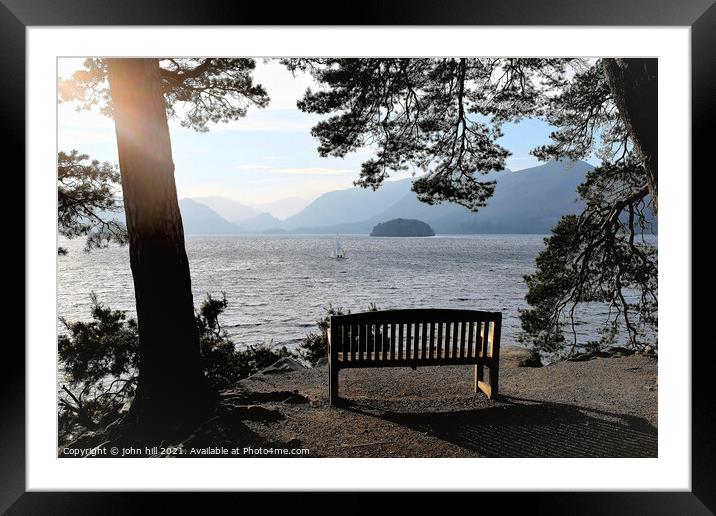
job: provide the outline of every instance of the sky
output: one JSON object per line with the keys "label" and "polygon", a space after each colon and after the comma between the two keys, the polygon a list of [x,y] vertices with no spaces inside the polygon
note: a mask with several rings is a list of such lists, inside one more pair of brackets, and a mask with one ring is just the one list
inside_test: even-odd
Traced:
{"label": "sky", "polygon": [[[246,117],[226,124],[211,124],[208,132],[200,133],[180,126],[178,120],[169,120],[177,188],[179,198],[215,195],[231,198],[249,204],[260,204],[297,196],[309,201],[328,191],[352,187],[359,174],[361,163],[372,156],[369,149],[362,149],[343,158],[320,157],[317,151],[318,142],[310,133],[310,128],[322,117],[298,111],[296,102],[309,86],[316,86],[307,74],[293,75],[277,62],[265,63],[258,58],[254,81],[264,85],[271,99],[267,109],[250,108]],[[58,151],[78,150],[94,159],[118,164],[113,120],[100,114],[98,110],[78,111],[75,104],[60,103],[58,107]],[[530,149],[549,142],[550,126],[538,120],[525,120],[517,124],[507,124],[502,128],[505,135],[499,142],[513,153],[507,160],[508,169],[519,170],[540,164],[529,153]],[[68,78],[76,70],[81,69],[83,59],[58,59],[58,76]],[[411,175],[405,172],[390,179],[401,179]]]}

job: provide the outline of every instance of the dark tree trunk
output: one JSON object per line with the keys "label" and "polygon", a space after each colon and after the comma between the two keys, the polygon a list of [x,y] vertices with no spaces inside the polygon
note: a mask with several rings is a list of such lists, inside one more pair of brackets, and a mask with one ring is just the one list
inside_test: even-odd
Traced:
{"label": "dark tree trunk", "polygon": [[163,95],[160,89],[159,65],[157,59],[108,59],[109,82],[113,104],[124,205],[129,242],[130,261],[134,282],[140,344],[139,375],[137,392],[127,420],[138,425],[147,437],[192,423],[210,411],[214,397],[201,368],[199,337],[195,322],[189,267],[185,246],[182,221],[177,198],[170,139]]}
{"label": "dark tree trunk", "polygon": [[648,186],[656,210],[658,198],[657,182],[658,178],[658,60],[653,58],[649,59],[618,59],[610,58],[603,60],[605,75],[615,103],[636,151],[643,161],[649,175]]}

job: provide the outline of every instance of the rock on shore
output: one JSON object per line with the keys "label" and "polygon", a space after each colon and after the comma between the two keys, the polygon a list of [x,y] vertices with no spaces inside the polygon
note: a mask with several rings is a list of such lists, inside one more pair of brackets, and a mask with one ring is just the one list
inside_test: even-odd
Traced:
{"label": "rock on shore", "polygon": [[542,367],[543,365],[538,354],[526,348],[517,346],[505,346],[500,348],[500,367],[503,368],[530,367]]}

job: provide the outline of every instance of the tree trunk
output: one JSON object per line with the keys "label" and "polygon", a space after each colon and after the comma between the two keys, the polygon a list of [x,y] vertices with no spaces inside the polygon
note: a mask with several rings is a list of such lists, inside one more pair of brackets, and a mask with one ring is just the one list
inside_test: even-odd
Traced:
{"label": "tree trunk", "polygon": [[109,82],[113,105],[126,222],[129,240],[130,261],[134,282],[140,344],[138,388],[127,419],[141,428],[144,436],[158,435],[196,421],[211,409],[215,394],[211,390],[201,368],[199,337],[195,321],[189,266],[185,246],[182,221],[177,198],[171,147],[164,100],[160,87],[159,65],[157,59],[108,59]]}
{"label": "tree trunk", "polygon": [[648,173],[648,185],[655,211],[657,209],[658,193],[658,60],[653,58],[649,59],[616,59],[611,58],[603,60],[604,72],[616,106],[636,151],[643,161]]}

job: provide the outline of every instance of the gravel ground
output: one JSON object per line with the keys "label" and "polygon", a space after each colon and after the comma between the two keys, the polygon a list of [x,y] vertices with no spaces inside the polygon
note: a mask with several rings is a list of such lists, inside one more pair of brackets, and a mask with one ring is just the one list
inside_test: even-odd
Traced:
{"label": "gravel ground", "polygon": [[349,402],[344,408],[328,407],[328,369],[323,367],[270,375],[259,374],[240,382],[235,389],[224,392],[226,405],[234,410],[252,444],[309,448],[311,457],[657,457],[657,359],[649,356],[626,356],[578,362],[561,362],[540,368],[508,368],[501,370],[499,400],[493,401],[473,392],[473,368],[469,366],[424,367],[414,371],[408,368],[358,369],[340,371],[340,395]]}

